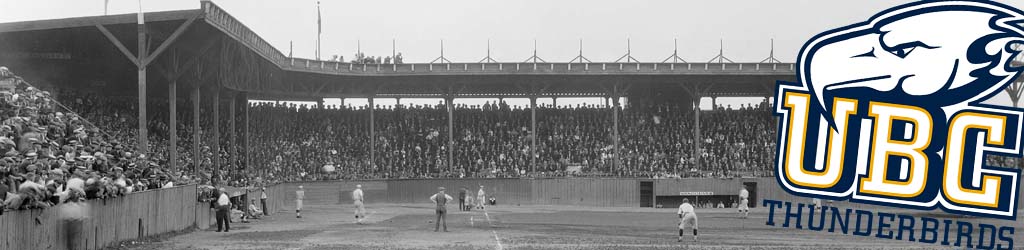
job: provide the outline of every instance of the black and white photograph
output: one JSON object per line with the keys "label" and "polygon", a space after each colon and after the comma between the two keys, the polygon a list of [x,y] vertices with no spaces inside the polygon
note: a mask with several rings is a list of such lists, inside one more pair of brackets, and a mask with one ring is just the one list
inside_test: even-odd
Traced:
{"label": "black and white photograph", "polygon": [[1019,217],[1024,117],[1024,10],[1024,0],[882,1],[452,0],[0,0],[0,250],[30,250],[435,249],[439,250],[798,249],[1019,249],[1023,219]]}

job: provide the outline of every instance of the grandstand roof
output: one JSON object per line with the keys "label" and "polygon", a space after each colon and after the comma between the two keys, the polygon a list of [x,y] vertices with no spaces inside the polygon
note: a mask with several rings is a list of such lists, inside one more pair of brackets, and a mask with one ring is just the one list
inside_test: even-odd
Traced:
{"label": "grandstand roof", "polygon": [[[637,86],[678,89],[685,94],[728,96],[770,96],[777,80],[795,81],[794,65],[790,63],[551,63],[544,62],[466,63],[357,64],[289,58],[224,10],[209,1],[203,1],[200,9],[145,13],[149,55],[155,55],[147,67],[157,71],[147,77],[149,85],[169,83],[174,78],[183,88],[218,84],[229,89],[249,93],[249,99],[305,99],[327,97],[364,97],[372,94],[381,97],[481,97],[546,96],[606,96],[613,92],[627,94]],[[5,65],[34,82],[81,85],[133,90],[137,64],[128,55],[137,55],[136,14],[125,14],[7,23],[0,24],[0,65]],[[164,92],[166,88],[150,88],[154,92]]]}

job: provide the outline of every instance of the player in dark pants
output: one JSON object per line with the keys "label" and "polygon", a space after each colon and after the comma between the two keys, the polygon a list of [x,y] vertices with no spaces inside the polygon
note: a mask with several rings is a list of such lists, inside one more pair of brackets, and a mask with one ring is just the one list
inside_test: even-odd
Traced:
{"label": "player in dark pants", "polygon": [[466,208],[465,200],[467,192],[468,191],[464,188],[461,188],[459,194],[459,205],[460,211],[468,211],[467,206]]}
{"label": "player in dark pants", "polygon": [[266,192],[266,188],[264,186],[262,189],[261,196],[261,200],[262,210],[265,216],[269,216],[269,213],[267,207],[267,201],[268,197]]}
{"label": "player in dark pants", "polygon": [[451,201],[453,198],[445,193],[445,187],[439,187],[438,193],[430,197],[430,199],[436,206],[436,215],[435,233],[443,225],[444,232],[448,232],[446,222],[446,217],[447,211],[446,206],[447,202]]}

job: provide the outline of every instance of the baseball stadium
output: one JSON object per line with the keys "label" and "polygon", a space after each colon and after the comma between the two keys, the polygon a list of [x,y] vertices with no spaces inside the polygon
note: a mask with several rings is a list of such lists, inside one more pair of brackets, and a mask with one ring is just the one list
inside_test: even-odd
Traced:
{"label": "baseball stadium", "polygon": [[[961,235],[938,235],[941,245],[915,242],[926,234],[921,222],[891,231],[903,240],[883,239],[882,229],[866,229],[870,237],[808,229],[828,208],[847,210],[842,226],[856,234],[861,223],[859,208],[891,214],[1018,228],[1024,222],[945,214],[940,211],[891,208],[844,201],[824,201],[796,196],[779,187],[775,167],[779,123],[773,109],[778,82],[797,82],[797,66],[774,58],[748,63],[734,62],[721,54],[709,61],[685,61],[676,52],[663,61],[639,62],[628,53],[616,61],[593,62],[582,53],[570,62],[547,62],[536,53],[526,61],[501,62],[488,56],[473,62],[453,62],[441,54],[432,62],[404,62],[400,54],[342,59],[306,59],[284,53],[216,3],[203,0],[196,9],[90,16],[0,23],[0,138],[3,204],[0,213],[0,249],[712,249],[910,249],[1013,248],[985,229]],[[1024,165],[1018,158],[991,156],[984,160],[991,165],[1019,168]],[[689,229],[682,231],[683,203],[700,217]],[[1003,92],[1016,104],[1024,85],[1017,80]],[[758,100],[744,105],[719,105],[719,98]],[[459,103],[466,99],[487,100],[482,104]],[[559,105],[579,98],[597,101]],[[767,201],[782,201],[787,205],[773,208]]]}

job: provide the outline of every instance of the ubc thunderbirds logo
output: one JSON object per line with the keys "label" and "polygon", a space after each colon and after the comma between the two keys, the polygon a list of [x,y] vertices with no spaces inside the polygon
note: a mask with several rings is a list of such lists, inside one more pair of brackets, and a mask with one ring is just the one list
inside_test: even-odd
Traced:
{"label": "ubc thunderbirds logo", "polygon": [[1024,32],[1020,27],[1024,14],[1018,9],[994,2],[944,1],[914,3],[889,9],[864,22],[818,34],[803,46],[797,62],[799,84],[780,83],[777,90],[775,110],[780,122],[776,177],[789,193],[805,196],[920,209],[942,208],[947,212],[1015,220],[1020,170],[1002,166],[987,165],[984,157],[992,155],[1021,157],[1022,110],[981,104],[1018,77],[1023,67],[1011,62],[1019,53],[1016,45],[1024,43]]}

